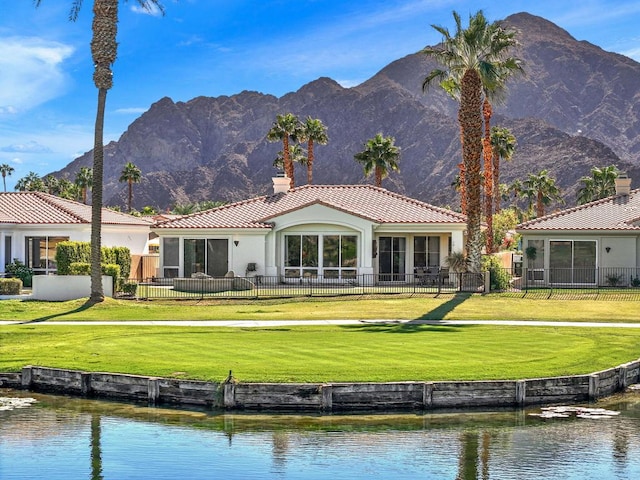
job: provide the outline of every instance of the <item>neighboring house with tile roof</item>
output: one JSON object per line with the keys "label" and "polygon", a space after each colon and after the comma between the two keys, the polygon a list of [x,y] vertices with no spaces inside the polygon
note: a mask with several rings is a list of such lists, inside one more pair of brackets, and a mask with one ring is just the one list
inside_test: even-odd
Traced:
{"label": "neighboring house with tile roof", "polygon": [[[56,273],[55,247],[59,241],[90,241],[91,231],[91,206],[40,192],[0,192],[0,273],[4,273],[5,265],[17,258],[33,269],[36,274]],[[127,246],[133,255],[142,255],[148,253],[148,244],[152,220],[137,217],[103,208],[102,213],[102,246]]]}
{"label": "neighboring house with tile roof", "polygon": [[230,271],[240,276],[276,276],[285,281],[297,281],[301,279],[346,280],[365,274],[380,274],[389,281],[404,280],[406,274],[412,275],[417,268],[432,268],[437,271],[451,251],[462,251],[466,216],[370,185],[307,185],[287,191],[276,183],[283,178],[274,178],[274,194],[250,199],[173,219],[157,222],[151,230],[160,237],[160,277],[189,277],[197,273],[220,277]]}
{"label": "neighboring house with tile roof", "polygon": [[626,285],[640,283],[640,190],[630,190],[631,179],[621,176],[616,182],[616,195],[555,213],[520,224],[515,230],[523,236],[525,274],[528,285],[598,285],[603,286]]}

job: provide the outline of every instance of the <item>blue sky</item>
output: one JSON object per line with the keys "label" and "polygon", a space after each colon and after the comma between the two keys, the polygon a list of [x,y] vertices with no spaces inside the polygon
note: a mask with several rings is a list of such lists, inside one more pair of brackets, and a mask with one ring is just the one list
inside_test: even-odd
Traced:
{"label": "blue sky", "polygon": [[[640,61],[640,3],[636,0],[584,0],[580,2],[551,0],[524,1],[392,0],[163,0],[166,16],[141,10],[135,0],[120,3],[118,36],[119,48],[114,70],[114,87],[108,92],[104,142],[118,139],[131,123],[158,100],[166,95],[176,101],[187,101],[198,96],[232,95],[247,89],[281,96],[319,77],[329,76],[348,88],[366,80],[390,62],[441,40],[431,24],[453,27],[451,12],[456,9],[464,19],[481,8],[491,21],[524,11],[549,19],[577,38]],[[12,192],[15,182],[32,170],[41,175],[60,169],[92,147],[97,93],[92,81],[93,70],[89,45],[91,36],[92,0],[85,0],[77,22],[67,20],[72,0],[43,0],[37,10],[31,0],[0,0],[0,164],[7,163],[16,170],[7,180],[7,190]]]}

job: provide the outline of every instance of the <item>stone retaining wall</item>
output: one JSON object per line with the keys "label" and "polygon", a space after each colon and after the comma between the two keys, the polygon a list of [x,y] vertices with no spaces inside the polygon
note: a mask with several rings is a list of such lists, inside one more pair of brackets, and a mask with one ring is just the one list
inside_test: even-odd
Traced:
{"label": "stone retaining wall", "polygon": [[157,404],[196,405],[231,410],[266,410],[336,412],[381,410],[392,411],[409,411],[457,408],[498,407],[521,407],[529,405],[585,402],[592,401],[625,389],[630,384],[640,382],[640,359],[617,367],[585,375],[504,381],[352,383],[238,383],[231,377],[223,382],[208,382],[97,372],[88,372],[32,366],[25,366],[20,373],[0,373],[0,387],[24,389],[34,391],[73,394],[89,397],[141,401]]}

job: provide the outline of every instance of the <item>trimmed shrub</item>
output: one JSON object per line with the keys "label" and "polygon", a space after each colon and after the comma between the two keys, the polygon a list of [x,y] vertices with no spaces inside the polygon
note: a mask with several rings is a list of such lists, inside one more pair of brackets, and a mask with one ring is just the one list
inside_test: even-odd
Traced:
{"label": "trimmed shrub", "polygon": [[13,277],[20,279],[22,283],[25,287],[31,287],[32,285],[33,270],[16,258],[12,263],[5,265],[5,273]]}
{"label": "trimmed shrub", "polygon": [[499,290],[507,290],[510,286],[511,275],[503,268],[498,258],[491,255],[483,256],[482,267],[484,271],[489,271],[490,275],[490,291]]}
{"label": "trimmed shrub", "polygon": [[90,275],[91,271],[91,267],[90,263],[84,262],[72,262],[69,267],[69,275]]}
{"label": "trimmed shrub", "polygon": [[21,292],[23,284],[19,278],[7,278],[5,279],[0,279],[0,295],[19,295]]}
{"label": "trimmed shrub", "polygon": [[119,265],[115,264],[108,264],[102,263],[101,268],[103,275],[107,275],[112,277],[113,281],[113,286],[114,292],[121,291],[123,282],[120,274],[121,270]]}
{"label": "trimmed shrub", "polygon": [[57,275],[69,275],[75,273],[71,273],[70,267],[72,263],[86,263],[90,264],[91,260],[90,246],[89,242],[66,241],[57,243],[55,258],[57,266]]}
{"label": "trimmed shrub", "polygon": [[[56,255],[57,271],[58,275],[90,275],[91,251],[90,242],[67,241],[58,243],[56,250]],[[114,283],[114,289],[118,291],[122,284],[129,278],[131,267],[131,257],[130,250],[126,247],[101,247],[101,265],[102,273],[113,277]],[[113,265],[118,266],[118,273],[116,277],[105,269]],[[72,264],[78,264],[72,269]]]}
{"label": "trimmed shrub", "polygon": [[129,296],[136,296],[138,284],[135,282],[124,282],[122,286],[122,293]]}

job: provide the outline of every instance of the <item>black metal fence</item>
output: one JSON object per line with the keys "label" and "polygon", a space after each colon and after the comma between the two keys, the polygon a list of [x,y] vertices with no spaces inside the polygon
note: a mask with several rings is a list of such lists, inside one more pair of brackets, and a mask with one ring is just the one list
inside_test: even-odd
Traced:
{"label": "black metal fence", "polygon": [[490,292],[504,295],[537,298],[595,299],[640,300],[640,268],[632,267],[590,267],[568,268],[555,267],[547,269],[538,268],[532,269],[521,268],[511,269],[504,269],[500,272],[495,272],[491,275]]}
{"label": "black metal fence", "polygon": [[431,276],[411,274],[358,275],[348,279],[288,278],[276,276],[228,277],[183,278],[152,278],[138,283],[135,293],[131,292],[129,296],[139,299],[198,299],[209,298],[230,299],[243,298],[247,299],[309,297],[356,295],[436,295],[442,293],[471,292],[483,292],[485,283],[483,274],[460,273]]}
{"label": "black metal fence", "polygon": [[530,298],[640,300],[640,268],[631,267],[621,268],[599,268],[503,269],[492,272],[488,282],[484,274],[458,273],[449,273],[434,275],[408,274],[372,274],[358,275],[349,279],[289,278],[278,276],[222,277],[190,278],[150,278],[137,284],[137,288],[125,296],[138,299],[260,299],[353,296],[383,296],[387,295],[430,296],[463,292],[476,293],[491,293],[504,296]]}

